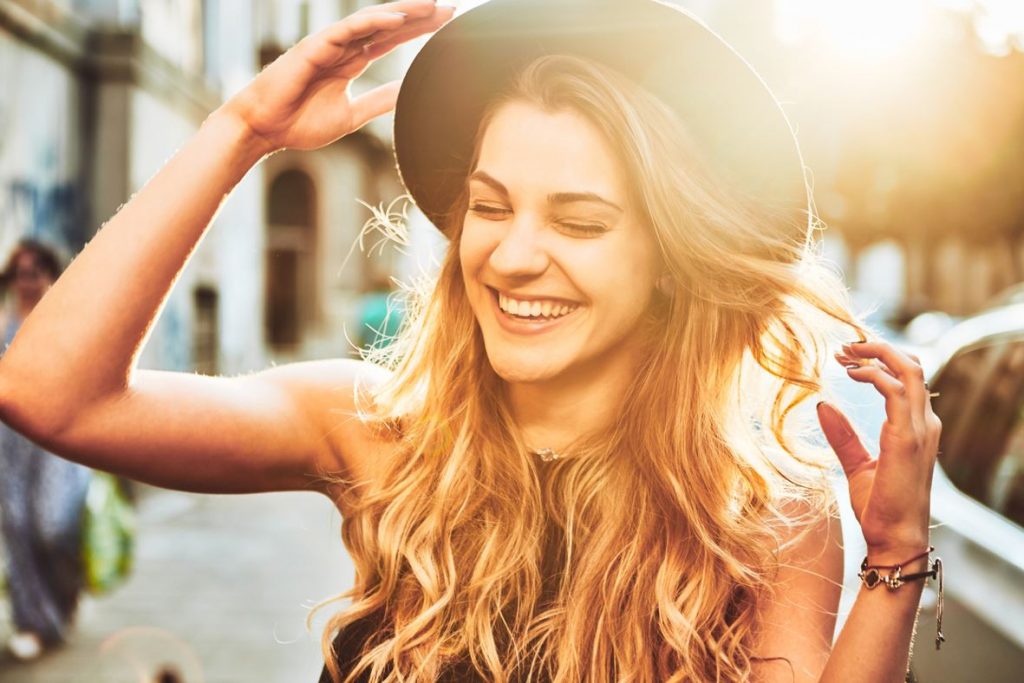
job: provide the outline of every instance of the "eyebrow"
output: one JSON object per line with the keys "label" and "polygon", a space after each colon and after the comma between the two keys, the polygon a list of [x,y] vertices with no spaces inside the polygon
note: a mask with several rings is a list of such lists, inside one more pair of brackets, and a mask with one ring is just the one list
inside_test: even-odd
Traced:
{"label": "eyebrow", "polygon": [[[547,195],[548,202],[554,204],[562,204],[580,202],[587,202],[603,204],[618,211],[624,212],[620,206],[594,192],[558,192]],[[507,197],[509,193],[506,187],[499,181],[492,176],[483,171],[478,170],[468,177],[470,181],[476,180],[485,184]]]}

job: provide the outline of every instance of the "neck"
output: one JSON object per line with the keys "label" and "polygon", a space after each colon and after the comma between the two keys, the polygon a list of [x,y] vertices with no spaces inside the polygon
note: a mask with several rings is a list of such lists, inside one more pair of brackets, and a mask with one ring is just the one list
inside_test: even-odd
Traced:
{"label": "neck", "polygon": [[528,447],[534,449],[549,448],[559,453],[581,436],[600,430],[612,422],[618,414],[620,399],[635,375],[634,365],[628,354],[618,354],[610,363],[603,358],[543,382],[510,383],[508,393],[511,409]]}

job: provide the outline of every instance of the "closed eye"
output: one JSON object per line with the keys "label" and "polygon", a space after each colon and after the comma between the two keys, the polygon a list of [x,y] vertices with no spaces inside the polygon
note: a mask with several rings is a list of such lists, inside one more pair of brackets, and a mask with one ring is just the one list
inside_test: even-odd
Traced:
{"label": "closed eye", "polygon": [[573,233],[589,236],[597,236],[608,231],[604,226],[594,224],[594,225],[562,223],[558,225],[563,229]]}
{"label": "closed eye", "polygon": [[503,215],[512,212],[508,209],[498,207],[475,204],[470,206],[469,210],[474,213],[486,216],[492,216]]}
{"label": "closed eye", "polygon": [[[607,232],[607,228],[599,224],[578,224],[574,223],[558,222],[557,224],[560,229],[571,234],[588,237],[595,237]],[[501,217],[512,213],[511,209],[501,207],[478,204],[473,204],[468,207],[470,212],[486,217]]]}

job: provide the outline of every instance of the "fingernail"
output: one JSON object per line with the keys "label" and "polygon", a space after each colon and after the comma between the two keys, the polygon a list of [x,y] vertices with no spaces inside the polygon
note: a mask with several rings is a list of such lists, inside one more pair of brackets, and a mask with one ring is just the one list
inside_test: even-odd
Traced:
{"label": "fingernail", "polygon": [[845,364],[844,367],[845,369],[850,370],[858,369],[862,367],[859,363],[851,363],[849,364]]}
{"label": "fingernail", "polygon": [[834,429],[838,429],[838,436],[843,440],[849,439],[854,433],[845,419],[842,419],[842,415],[834,405],[826,401],[822,401],[818,403],[818,409],[820,412],[823,406],[834,415],[839,418],[831,423]]}

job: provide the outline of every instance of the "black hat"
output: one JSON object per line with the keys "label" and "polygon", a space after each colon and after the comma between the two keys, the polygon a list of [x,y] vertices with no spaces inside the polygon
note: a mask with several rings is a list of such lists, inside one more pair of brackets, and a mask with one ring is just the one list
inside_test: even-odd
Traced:
{"label": "black hat", "polygon": [[774,208],[773,213],[796,217],[797,229],[808,228],[809,197],[802,159],[791,127],[777,100],[751,66],[702,22],[680,8],[654,0],[492,0],[453,19],[430,38],[413,61],[403,81],[395,110],[394,143],[399,172],[409,194],[434,225],[444,230],[444,220],[464,186],[480,121],[487,105],[527,63],[544,54],[565,54],[589,58],[617,70],[654,94],[676,112],[718,175],[734,185],[739,194]]}

